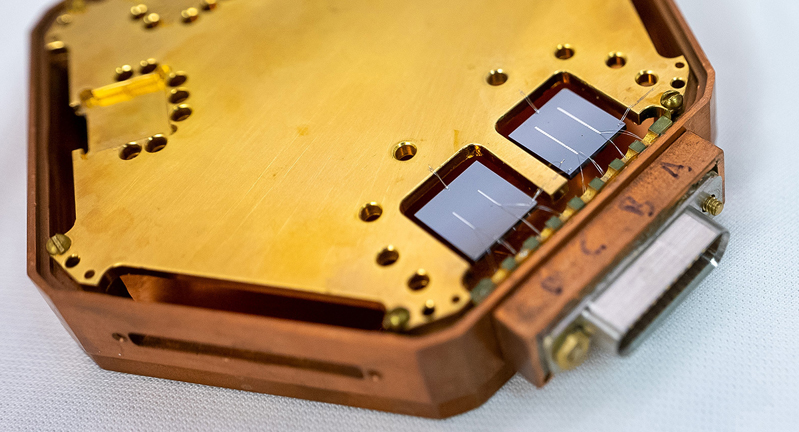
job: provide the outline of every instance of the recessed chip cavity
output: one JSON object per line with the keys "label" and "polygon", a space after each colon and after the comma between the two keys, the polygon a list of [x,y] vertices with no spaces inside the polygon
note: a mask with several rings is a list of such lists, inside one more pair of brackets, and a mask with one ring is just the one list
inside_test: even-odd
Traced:
{"label": "recessed chip cavity", "polygon": [[509,139],[571,179],[613,138],[624,128],[625,123],[567,88],[563,88],[551,99],[508,135]]}
{"label": "recessed chip cavity", "polygon": [[480,258],[527,214],[536,205],[532,198],[480,162],[471,165],[419,210],[415,214],[416,219],[451,244],[455,248],[474,261]]}

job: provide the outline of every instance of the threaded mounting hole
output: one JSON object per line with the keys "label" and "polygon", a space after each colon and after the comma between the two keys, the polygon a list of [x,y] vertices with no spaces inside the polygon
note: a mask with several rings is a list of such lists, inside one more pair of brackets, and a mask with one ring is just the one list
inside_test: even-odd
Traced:
{"label": "threaded mounting hole", "polygon": [[612,69],[619,69],[625,66],[627,62],[626,58],[623,53],[619,52],[614,52],[609,54],[605,64]]}
{"label": "threaded mounting hole", "polygon": [[383,212],[382,208],[379,204],[375,202],[371,202],[364,205],[359,212],[359,216],[362,221],[367,222],[371,222],[375,221],[380,218]]}
{"label": "threaded mounting hole", "polygon": [[399,254],[397,250],[393,246],[389,245],[380,252],[377,257],[377,261],[378,265],[383,266],[389,266],[397,262],[399,258]]}
{"label": "threaded mounting hole", "polygon": [[77,255],[71,255],[65,262],[65,266],[68,268],[73,268],[77,266],[80,262],[81,260],[79,256]]}
{"label": "threaded mounting hole", "polygon": [[149,138],[145,148],[147,152],[151,153],[155,153],[160,151],[165,148],[168,142],[167,138],[163,135],[159,134]]}
{"label": "threaded mounting hole", "polygon": [[569,44],[560,44],[556,46],[555,57],[562,60],[566,60],[572,58],[575,54],[575,49]]}
{"label": "threaded mounting hole", "polygon": [[503,84],[507,82],[508,78],[509,78],[506,72],[501,69],[496,69],[490,71],[486,79],[487,83],[493,86],[498,86]]}
{"label": "threaded mounting hole", "polygon": [[408,281],[408,287],[413,291],[418,291],[422,290],[427,287],[430,283],[430,278],[427,274],[425,270],[419,269]]}
{"label": "threaded mounting hole", "polygon": [[193,111],[191,107],[182,103],[181,105],[176,106],[173,110],[171,117],[172,120],[178,122],[183,121],[187,119],[192,115]]}
{"label": "threaded mounting hole", "polygon": [[179,104],[186,101],[189,98],[190,94],[188,90],[184,88],[176,88],[171,91],[169,99],[170,103],[175,104]]}
{"label": "threaded mounting hole", "polygon": [[120,151],[119,155],[122,160],[131,160],[135,158],[140,154],[142,150],[142,146],[136,143],[129,143],[124,145]]}
{"label": "threaded mounting hole", "polygon": [[684,79],[679,77],[678,78],[674,78],[671,82],[671,87],[677,89],[681,89],[685,87],[686,83]]}
{"label": "threaded mounting hole", "polygon": [[394,158],[400,161],[407,161],[411,159],[416,155],[418,150],[415,144],[408,142],[399,142],[395,147],[393,152]]}
{"label": "threaded mounting hole", "polygon": [[658,76],[652,71],[642,71],[637,74],[635,81],[638,85],[645,87],[650,87],[656,85],[658,81]]}
{"label": "threaded mounting hole", "polygon": [[177,87],[182,85],[186,83],[188,79],[187,73],[180,71],[170,74],[168,81],[168,85],[171,87]]}

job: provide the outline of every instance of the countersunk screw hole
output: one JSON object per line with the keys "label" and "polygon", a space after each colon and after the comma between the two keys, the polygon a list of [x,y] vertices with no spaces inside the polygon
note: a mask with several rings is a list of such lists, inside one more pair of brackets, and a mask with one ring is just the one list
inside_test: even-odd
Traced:
{"label": "countersunk screw hole", "polygon": [[671,86],[676,89],[681,89],[685,87],[686,85],[685,79],[677,77],[679,78],[674,78],[671,83]]}
{"label": "countersunk screw hole", "polygon": [[389,245],[380,252],[377,257],[377,263],[381,266],[389,266],[397,262],[399,258],[399,254],[397,250],[393,246]]}
{"label": "countersunk screw hole", "polygon": [[167,146],[167,139],[164,135],[158,134],[148,139],[146,146],[146,151],[150,153],[155,153],[160,151]]}
{"label": "countersunk screw hole", "polygon": [[81,260],[79,256],[77,255],[71,255],[65,262],[65,266],[68,268],[73,268],[77,266],[80,262]]}
{"label": "countersunk screw hole", "polygon": [[427,274],[425,270],[419,269],[408,281],[408,287],[413,291],[419,291],[427,287],[430,283],[430,278]]}
{"label": "countersunk screw hole", "polygon": [[171,90],[169,101],[173,104],[179,104],[186,101],[189,98],[190,94],[188,90],[184,88],[178,88]]}
{"label": "countersunk screw hole", "polygon": [[120,151],[119,155],[121,159],[126,160],[131,160],[135,158],[140,154],[142,150],[142,146],[136,143],[129,143],[124,145]]}
{"label": "countersunk screw hole", "polygon": [[394,158],[400,161],[407,161],[413,158],[417,153],[417,149],[416,145],[410,142],[400,142],[395,146],[394,153]]}
{"label": "countersunk screw hole", "polygon": [[359,214],[360,219],[365,222],[371,222],[375,221],[380,218],[383,212],[382,208],[379,204],[375,202],[371,202],[363,206],[360,211]]}
{"label": "countersunk screw hole", "polygon": [[488,84],[494,86],[498,86],[503,84],[507,82],[508,78],[508,74],[501,69],[496,69],[490,71],[486,79]]}
{"label": "countersunk screw hole", "polygon": [[168,79],[168,85],[171,87],[177,87],[182,85],[186,83],[188,79],[187,73],[179,71],[171,74]]}
{"label": "countersunk screw hole", "polygon": [[658,76],[652,71],[642,71],[638,73],[635,79],[636,83],[644,87],[650,87],[655,85],[658,81]]}
{"label": "countersunk screw hole", "polygon": [[121,82],[130,79],[133,75],[133,68],[129,65],[124,65],[116,69],[116,80]]}
{"label": "countersunk screw hole", "polygon": [[151,59],[144,60],[140,62],[140,74],[145,75],[153,72],[157,69],[158,65],[157,60],[150,58]]}
{"label": "countersunk screw hole", "polygon": [[575,51],[573,47],[569,44],[560,44],[556,46],[555,57],[562,60],[566,60],[571,58],[575,55]]}
{"label": "countersunk screw hole", "polygon": [[627,61],[623,53],[619,52],[610,53],[606,61],[607,66],[613,69],[619,69],[625,66]]}
{"label": "countersunk screw hole", "polygon": [[177,105],[173,110],[171,117],[172,121],[178,122],[183,121],[187,119],[192,115],[193,111],[191,107],[185,104]]}

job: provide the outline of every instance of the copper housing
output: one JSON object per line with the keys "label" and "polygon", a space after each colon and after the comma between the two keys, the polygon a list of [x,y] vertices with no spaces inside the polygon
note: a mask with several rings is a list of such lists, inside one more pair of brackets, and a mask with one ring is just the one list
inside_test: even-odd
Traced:
{"label": "copper housing", "polygon": [[[539,387],[552,377],[541,354],[541,341],[553,324],[585,295],[585,290],[603,276],[653,224],[669,215],[669,210],[711,169],[724,176],[722,151],[713,144],[713,101],[714,71],[672,0],[633,1],[657,48],[684,56],[692,72],[692,84],[686,94],[686,112],[639,158],[582,211],[505,281],[484,301],[459,317],[420,334],[407,335],[341,326],[241,313],[175,301],[140,302],[96,291],[76,283],[49,255],[45,246],[53,234],[66,232],[75,220],[70,150],[81,146],[74,123],[66,120],[70,111],[65,77],[52,67],[54,51],[45,49],[47,30],[64,9],[61,5],[48,12],[33,32],[30,98],[28,221],[28,273],[85,352],[102,368],[116,371],[435,418],[453,416],[481,405],[518,371]],[[620,202],[631,199],[652,204],[652,213],[642,216],[626,212]],[[201,297],[205,281],[175,279],[174,287],[185,287],[184,295]],[[661,169],[663,162],[686,168],[676,177]],[[230,284],[229,288],[246,293],[247,288]]]}

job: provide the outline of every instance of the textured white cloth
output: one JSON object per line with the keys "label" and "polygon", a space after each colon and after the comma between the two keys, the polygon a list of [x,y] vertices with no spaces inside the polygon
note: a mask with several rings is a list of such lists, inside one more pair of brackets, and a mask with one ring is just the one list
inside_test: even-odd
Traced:
{"label": "textured white cloth", "polygon": [[469,431],[473,430],[570,431],[799,431],[799,296],[797,292],[799,231],[796,163],[799,153],[796,132],[797,72],[799,3],[794,0],[683,0],[679,3],[718,72],[718,144],[727,151],[727,206],[719,221],[730,228],[733,238],[722,264],[635,354],[624,360],[596,354],[580,369],[557,377],[544,389],[537,389],[517,376],[480,409],[445,421],[434,421],[312,402],[102,371],[72,341],[25,273],[26,121],[27,42],[29,29],[50,0],[4,1],[2,6],[0,88],[0,388],[0,430],[184,430]]}

